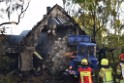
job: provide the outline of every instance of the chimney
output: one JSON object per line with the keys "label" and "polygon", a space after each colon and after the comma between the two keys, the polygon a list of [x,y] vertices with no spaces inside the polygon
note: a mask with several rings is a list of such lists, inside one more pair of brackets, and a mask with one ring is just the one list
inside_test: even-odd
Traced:
{"label": "chimney", "polygon": [[48,13],[51,9],[51,7],[49,5],[47,8],[47,15]]}
{"label": "chimney", "polygon": [[44,14],[43,17],[44,19],[46,16],[46,14]]}

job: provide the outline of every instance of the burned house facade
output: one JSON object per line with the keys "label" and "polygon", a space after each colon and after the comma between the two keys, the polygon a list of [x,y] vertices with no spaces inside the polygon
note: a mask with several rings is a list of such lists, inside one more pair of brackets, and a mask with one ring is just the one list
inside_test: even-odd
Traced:
{"label": "burned house facade", "polygon": [[[19,55],[19,59],[18,68],[22,71],[28,71],[32,70],[35,64],[33,65],[34,62],[33,61],[34,51],[36,51],[40,54],[44,61],[45,60],[51,60],[53,65],[50,65],[57,69],[58,67],[57,65],[61,66],[64,64],[61,64],[66,62],[64,58],[64,53],[68,51],[69,50],[67,45],[66,43],[67,37],[69,33],[78,34],[78,33],[85,34],[85,32],[83,32],[74,20],[65,12],[63,8],[56,4],[56,5],[51,8],[49,6],[48,9],[49,10],[46,15],[44,15],[43,19],[36,24],[32,29],[22,40],[20,44],[19,50],[20,54]],[[53,70],[55,70],[54,68]]]}

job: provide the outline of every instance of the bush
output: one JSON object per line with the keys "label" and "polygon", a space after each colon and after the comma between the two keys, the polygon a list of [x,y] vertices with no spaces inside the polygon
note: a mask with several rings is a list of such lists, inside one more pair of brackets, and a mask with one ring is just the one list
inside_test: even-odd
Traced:
{"label": "bush", "polygon": [[124,53],[124,47],[122,47],[121,52],[122,53]]}

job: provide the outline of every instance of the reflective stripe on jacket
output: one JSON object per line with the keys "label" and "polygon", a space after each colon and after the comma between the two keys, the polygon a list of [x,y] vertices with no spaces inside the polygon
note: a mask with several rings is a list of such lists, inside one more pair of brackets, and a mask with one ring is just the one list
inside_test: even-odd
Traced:
{"label": "reflective stripe on jacket", "polygon": [[101,68],[99,74],[99,75],[102,79],[103,83],[113,83],[113,78],[112,73],[113,71],[111,67],[107,68]]}
{"label": "reflective stripe on jacket", "polygon": [[79,69],[78,67],[78,70],[80,74],[80,83],[93,83],[92,80],[92,76],[91,75],[92,69],[90,67],[84,68],[80,67]]}
{"label": "reflective stripe on jacket", "polygon": [[120,63],[122,76],[124,80],[124,63]]}
{"label": "reflective stripe on jacket", "polygon": [[121,83],[120,81],[122,80],[123,82],[124,74],[124,63],[121,63],[121,62],[117,65],[116,72],[116,82]]}

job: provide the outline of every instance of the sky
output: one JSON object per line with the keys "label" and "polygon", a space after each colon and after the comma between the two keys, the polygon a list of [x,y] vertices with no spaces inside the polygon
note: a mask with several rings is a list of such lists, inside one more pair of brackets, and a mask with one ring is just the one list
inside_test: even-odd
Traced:
{"label": "sky", "polygon": [[19,25],[14,25],[14,27],[10,30],[9,30],[8,34],[13,34],[18,35],[24,30],[31,30],[33,27],[34,26],[41,20],[42,20],[44,14],[46,14],[46,7],[48,6],[52,7],[56,4],[60,5],[62,8],[63,6],[62,0],[31,0],[29,7],[25,14],[24,18],[22,18]]}
{"label": "sky", "polygon": [[[12,28],[7,29],[7,34],[13,34],[18,35],[24,30],[31,30],[37,23],[38,22],[41,20],[42,20],[44,14],[46,14],[46,7],[48,6],[52,7],[56,4],[61,5],[59,6],[63,7],[63,3],[62,0],[31,0],[30,4],[26,12],[25,11],[25,15],[24,18],[22,18],[19,24],[20,25],[13,25]],[[124,18],[121,17],[124,17],[124,14],[122,13],[121,13],[120,18],[122,21],[123,22],[124,22]],[[124,8],[122,8],[122,10],[120,12],[124,12]],[[122,7],[124,4],[124,3],[121,5]]]}

